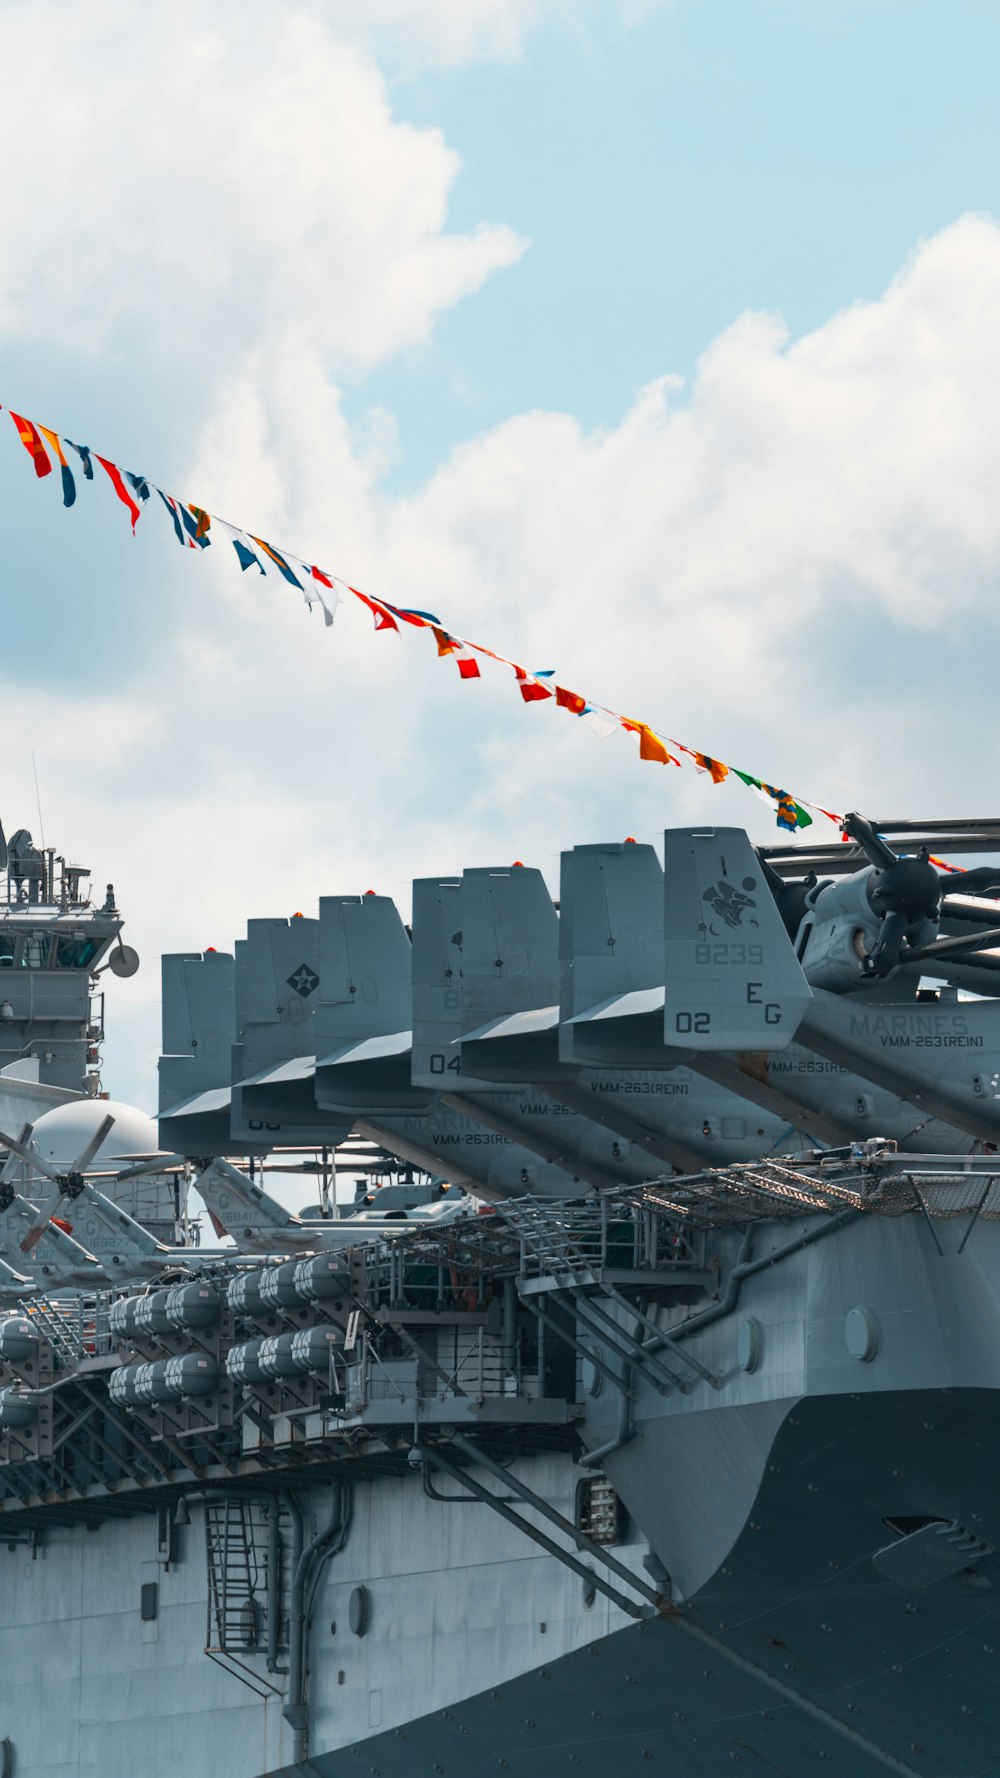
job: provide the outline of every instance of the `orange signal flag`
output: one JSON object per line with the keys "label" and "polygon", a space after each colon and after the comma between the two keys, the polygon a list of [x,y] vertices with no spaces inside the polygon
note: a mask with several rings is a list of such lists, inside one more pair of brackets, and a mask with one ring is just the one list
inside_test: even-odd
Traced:
{"label": "orange signal flag", "polygon": [[696,765],[702,770],[710,773],[714,784],[720,784],[729,776],[729,769],[727,765],[711,757],[695,751],[694,756]]}
{"label": "orange signal flag", "polygon": [[670,752],[663,740],[646,724],[626,718],[621,718],[622,726],[628,731],[638,734],[640,739],[640,758],[665,764],[672,763],[679,766],[680,762]]}
{"label": "orange signal flag", "polygon": [[567,709],[573,714],[581,715],[587,707],[587,700],[581,696],[570,691],[556,684],[555,693],[557,705]]}

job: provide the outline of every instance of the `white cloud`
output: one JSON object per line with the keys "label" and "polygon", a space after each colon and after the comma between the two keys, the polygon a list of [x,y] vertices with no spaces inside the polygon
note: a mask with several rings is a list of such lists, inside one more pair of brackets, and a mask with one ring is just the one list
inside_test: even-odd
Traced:
{"label": "white cloud", "polygon": [[349,34],[364,34],[384,48],[409,58],[451,66],[489,57],[510,57],[520,53],[527,33],[536,22],[541,11],[540,0],[371,0],[359,9],[356,0],[330,0],[324,11],[332,26]]}
{"label": "white cloud", "polygon": [[531,31],[542,23],[586,29],[602,15],[615,16],[629,29],[666,4],[668,0],[361,0],[326,0],[324,15],[335,30],[374,44],[385,54],[409,66],[427,63],[453,67],[482,59],[512,58],[521,54]]}
{"label": "white cloud", "polygon": [[8,166],[25,165],[25,144],[36,144],[27,176],[5,180],[0,195],[0,337],[38,340],[92,354],[112,349],[124,332],[132,351],[174,351],[188,373],[216,357],[227,363],[280,338],[305,337],[326,363],[355,373],[424,338],[438,315],[520,255],[524,244],[502,224],[451,235],[445,227],[448,194],[460,162],[435,128],[414,128],[392,115],[383,76],[362,50],[332,33],[320,9],[288,9],[268,0],[203,8],[185,0],[171,10],[169,29],[156,9],[137,10],[122,0],[97,0],[85,9],[42,3],[4,10],[0,25],[0,55],[20,76],[9,84],[0,122],[0,149]]}

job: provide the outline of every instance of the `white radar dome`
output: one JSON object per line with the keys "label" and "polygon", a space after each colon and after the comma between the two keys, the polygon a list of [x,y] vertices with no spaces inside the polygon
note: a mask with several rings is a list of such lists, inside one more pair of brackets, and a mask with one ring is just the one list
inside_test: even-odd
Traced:
{"label": "white radar dome", "polygon": [[86,1098],[65,1103],[43,1114],[33,1126],[32,1138],[42,1159],[59,1169],[69,1168],[89,1142],[105,1117],[113,1116],[116,1121],[89,1166],[97,1171],[122,1157],[157,1153],[159,1145],[156,1121],[132,1106],[111,1100]]}

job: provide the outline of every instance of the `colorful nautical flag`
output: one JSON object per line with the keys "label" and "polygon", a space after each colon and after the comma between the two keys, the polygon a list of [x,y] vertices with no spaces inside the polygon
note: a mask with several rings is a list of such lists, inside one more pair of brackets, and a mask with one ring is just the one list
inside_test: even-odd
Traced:
{"label": "colorful nautical flag", "polygon": [[157,487],[156,492],[166,508],[171,518],[176,538],[182,547],[194,547],[193,541],[186,535],[179,515],[180,503]]}
{"label": "colorful nautical flag", "polygon": [[679,766],[681,762],[672,755],[664,742],[647,724],[631,719],[621,718],[621,726],[628,731],[635,733],[639,736],[640,745],[639,749],[640,759],[666,764],[670,763]]}
{"label": "colorful nautical flag", "polygon": [[66,443],[74,450],[81,460],[85,480],[94,481],[94,473],[91,458],[92,454],[90,448],[76,444],[67,438]]}
{"label": "colorful nautical flag", "polygon": [[176,499],[175,504],[176,513],[192,547],[202,549],[210,548],[211,540],[207,534],[207,528],[203,524],[200,516],[202,509],[192,507]]}
{"label": "colorful nautical flag", "polygon": [[374,617],[376,630],[392,630],[398,632],[399,627],[394,618],[384,605],[358,589],[349,585],[349,590],[364,604],[370,609]]}
{"label": "colorful nautical flag", "polygon": [[249,533],[252,542],[258,545],[278,568],[283,577],[292,585],[302,592],[302,584],[285,559],[280,553],[261,538]]}
{"label": "colorful nautical flag", "polygon": [[478,664],[463,643],[438,626],[431,624],[431,628],[437,644],[438,656],[454,655],[460,675],[463,679],[473,679],[481,676]]}
{"label": "colorful nautical flag", "polygon": [[125,471],[126,480],[143,503],[147,502],[150,498],[150,486],[147,478],[135,472]]}
{"label": "colorful nautical flag", "polygon": [[262,575],[266,575],[266,570],[254,552],[239,538],[233,538],[234,547],[243,572],[252,566],[256,566]]}
{"label": "colorful nautical flag", "polygon": [[752,775],[733,768],[736,777],[761,795],[763,800],[771,802],[775,806],[777,825],[790,832],[812,825],[812,818],[804,808],[793,799],[787,791],[767,784]]}
{"label": "colorful nautical flag", "polygon": [[247,536],[237,527],[216,517],[214,522],[227,534],[232,542],[242,571],[255,566],[262,575],[266,574],[264,566],[255,552],[250,546]]}
{"label": "colorful nautical flag", "polygon": [[17,414],[13,410],[9,410],[12,420],[24,446],[33,460],[36,476],[41,478],[51,473],[52,466],[38,431],[34,423]]}
{"label": "colorful nautical flag", "polygon": [[63,505],[70,508],[76,500],[76,488],[74,479],[70,469],[58,434],[41,425],[40,430],[48,441],[60,465],[63,494]]}
{"label": "colorful nautical flag", "polygon": [[557,685],[555,689],[555,696],[557,705],[568,710],[578,716],[582,716],[587,708],[587,700],[581,696]]}
{"label": "colorful nautical flag", "polygon": [[605,739],[620,731],[620,719],[600,706],[588,706],[579,719],[600,739]]}
{"label": "colorful nautical flag", "polygon": [[698,751],[687,747],[682,743],[675,741],[672,744],[677,746],[694,760],[697,769],[702,772],[710,774],[714,783],[720,784],[728,777],[730,768],[720,761]]}
{"label": "colorful nautical flag", "polygon": [[[554,700],[556,706],[576,716],[601,737],[624,729],[638,738],[640,759],[680,766],[672,747],[693,761],[696,768],[720,785],[732,773],[774,809],[778,826],[793,834],[813,824],[809,806],[841,828],[843,818],[815,803],[804,806],[787,791],[727,765],[718,759],[675,740],[665,741],[647,722],[622,716],[555,682],[555,669],[528,670],[502,653],[452,633],[436,615],[423,609],[399,606],[369,595],[318,566],[275,548],[262,538],[216,518],[201,506],[183,502],[151,484],[147,477],[121,468],[112,461],[66,438],[65,445],[79,457],[85,480],[94,482],[94,455],[129,513],[133,532],[141,509],[155,490],[170,516],[176,540],[187,549],[209,548],[211,526],[218,525],[230,537],[242,571],[255,567],[264,575],[270,562],[287,582],[301,592],[308,606],[319,604],[329,625],[339,604],[339,586],[345,587],[372,612],[376,629],[399,631],[402,625],[432,631],[439,656],[453,656],[462,678],[480,678],[479,656],[485,656],[511,670],[524,703]],[[12,412],[11,418],[40,478],[51,473],[52,465],[44,439],[60,467],[64,506],[74,505],[78,493],[60,434]]]}
{"label": "colorful nautical flag", "polygon": [[122,474],[117,465],[101,456],[95,452],[94,455],[108,476],[116,493],[129,512],[133,534],[140,514],[140,509],[125,485]]}
{"label": "colorful nautical flag", "polygon": [[396,617],[415,627],[422,628],[433,628],[440,624],[440,620],[432,614],[413,608],[402,608],[385,601],[379,601],[382,605]]}

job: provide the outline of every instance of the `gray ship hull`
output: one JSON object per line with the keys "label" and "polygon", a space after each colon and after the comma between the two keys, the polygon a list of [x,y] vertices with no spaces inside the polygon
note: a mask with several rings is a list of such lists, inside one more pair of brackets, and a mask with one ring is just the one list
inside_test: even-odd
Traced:
{"label": "gray ship hull", "polygon": [[936,1390],[866,1398],[830,1397],[797,1405],[777,1434],[750,1520],[720,1573],[688,1604],[664,1618],[628,1628],[504,1684],[490,1686],[451,1710],[426,1714],[404,1728],[313,1759],[310,1765],[281,1768],[280,1778],[345,1778],[359,1772],[406,1778],[425,1770],[485,1778],[501,1770],[528,1775],[564,1768],[587,1778],[651,1768],[695,1778],[719,1778],[736,1763],[755,1773],[861,1778],[888,1772],[931,1778],[1000,1778],[1000,1563],[985,1562],[925,1586],[898,1586],[873,1566],[872,1554],[893,1540],[884,1519],[926,1514],[927,1503],[1000,1541],[1000,1399],[990,1391]]}

